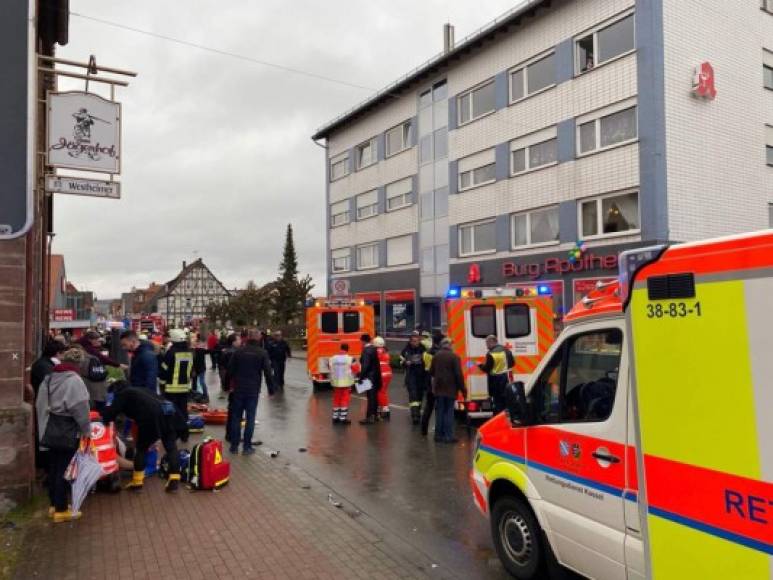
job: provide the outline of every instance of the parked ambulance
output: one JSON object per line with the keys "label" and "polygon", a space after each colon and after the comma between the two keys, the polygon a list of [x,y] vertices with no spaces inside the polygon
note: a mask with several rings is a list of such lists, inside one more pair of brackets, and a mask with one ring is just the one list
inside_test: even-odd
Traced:
{"label": "parked ambulance", "polygon": [[358,359],[363,348],[359,338],[363,334],[375,335],[375,320],[373,306],[362,301],[344,298],[341,299],[317,299],[306,310],[307,354],[307,371],[315,389],[329,383],[330,375],[329,358],[339,352],[341,343],[349,344],[349,354]]}
{"label": "parked ambulance", "polygon": [[653,578],[657,580],[773,579],[773,230],[760,233],[703,242],[628,251],[621,255],[619,281],[588,294],[566,317],[567,326],[527,383],[513,383],[508,390],[508,410],[483,425],[476,442],[471,477],[475,504],[489,517],[496,550],[507,570],[518,579],[542,578],[557,562],[588,577],[606,580]]}
{"label": "parked ambulance", "polygon": [[458,409],[466,412],[469,419],[487,418],[492,416],[492,405],[487,388],[487,376],[478,367],[485,359],[487,351],[485,340],[488,335],[497,336],[499,343],[509,349],[515,357],[516,364],[511,373],[511,379],[518,381],[527,380],[554,340],[554,325],[553,302],[549,285],[536,285],[531,287],[507,288],[477,288],[461,289],[453,287],[448,292],[446,301],[448,336],[452,341],[454,351],[461,358],[467,390],[467,399],[458,401]]}

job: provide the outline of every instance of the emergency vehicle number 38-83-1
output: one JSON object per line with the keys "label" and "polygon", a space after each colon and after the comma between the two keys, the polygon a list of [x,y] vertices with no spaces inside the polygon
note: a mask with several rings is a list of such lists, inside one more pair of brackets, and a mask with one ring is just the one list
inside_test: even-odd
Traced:
{"label": "emergency vehicle number 38-83-1", "polygon": [[668,303],[647,304],[647,317],[659,319],[668,318],[682,318],[690,316],[702,316],[701,304],[698,301],[691,305],[684,302],[672,302]]}

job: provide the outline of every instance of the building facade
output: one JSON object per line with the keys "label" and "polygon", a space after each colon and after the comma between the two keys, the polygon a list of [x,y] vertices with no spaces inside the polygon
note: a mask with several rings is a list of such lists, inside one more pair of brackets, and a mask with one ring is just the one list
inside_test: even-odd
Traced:
{"label": "building facade", "polygon": [[163,317],[168,327],[183,327],[206,317],[206,309],[209,304],[223,302],[230,299],[230,293],[225,287],[199,258],[191,264],[184,262],[182,270],[178,276],[166,284],[163,290],[153,299],[155,303],[155,311]]}
{"label": "building facade", "polygon": [[375,303],[381,333],[401,336],[420,323],[425,327],[443,327],[442,300],[449,287],[551,284],[559,316],[597,282],[617,274],[617,255],[621,250],[654,243],[687,241],[769,227],[773,208],[773,1],[761,0],[738,3],[689,0],[531,0],[504,15],[318,130],[313,138],[327,141],[328,269],[329,285]]}

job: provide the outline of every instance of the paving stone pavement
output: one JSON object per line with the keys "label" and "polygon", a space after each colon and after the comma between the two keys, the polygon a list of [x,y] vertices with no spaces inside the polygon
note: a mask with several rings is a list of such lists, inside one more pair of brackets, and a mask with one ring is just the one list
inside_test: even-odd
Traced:
{"label": "paving stone pavement", "polygon": [[23,579],[37,578],[76,579],[209,579],[213,578],[328,579],[454,578],[453,572],[433,563],[405,539],[396,537],[350,504],[335,508],[335,493],[290,464],[282,455],[270,459],[267,448],[250,457],[228,456],[232,464],[230,484],[218,492],[190,492],[184,489],[173,495],[163,492],[163,479],[149,478],[142,493],[95,494],[86,499],[81,521],[54,525],[47,520],[26,535],[23,554],[14,578]]}

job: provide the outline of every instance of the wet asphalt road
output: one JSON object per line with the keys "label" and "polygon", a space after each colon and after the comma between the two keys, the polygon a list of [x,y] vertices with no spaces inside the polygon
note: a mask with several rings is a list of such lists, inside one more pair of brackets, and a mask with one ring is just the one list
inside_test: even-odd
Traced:
{"label": "wet asphalt road", "polygon": [[[349,426],[333,425],[331,421],[331,394],[330,390],[314,393],[306,374],[305,359],[289,360],[284,393],[269,399],[264,392],[260,400],[254,439],[263,441],[262,451],[279,450],[281,459],[294,465],[332,490],[336,498],[364,513],[392,534],[424,553],[438,565],[438,572],[444,577],[500,579],[509,578],[496,556],[490,537],[488,522],[474,507],[468,481],[474,433],[469,435],[465,427],[457,425],[458,445],[437,444],[429,437],[422,437],[419,428],[411,425],[402,375],[396,374],[390,389],[392,408],[391,421],[365,427],[356,423],[365,413],[365,400],[353,396],[350,414],[353,423]],[[212,405],[224,406],[225,401],[216,401],[218,376],[210,371]]]}

